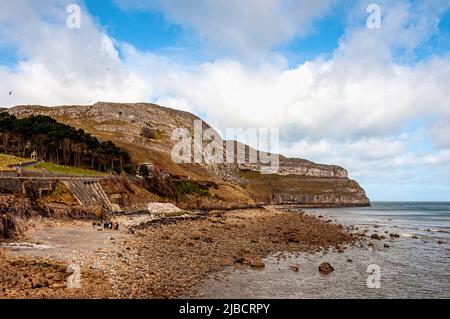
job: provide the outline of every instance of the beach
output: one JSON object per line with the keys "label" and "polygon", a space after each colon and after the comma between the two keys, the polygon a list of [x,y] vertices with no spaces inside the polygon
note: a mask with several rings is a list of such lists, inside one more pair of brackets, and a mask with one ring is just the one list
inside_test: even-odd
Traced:
{"label": "beach", "polygon": [[[321,216],[355,229],[367,235],[367,239],[363,247],[351,247],[343,253],[330,252],[311,254],[289,254],[286,259],[279,260],[271,256],[265,258],[266,268],[264,272],[254,272],[246,270],[228,269],[221,273],[220,280],[209,279],[199,289],[198,298],[209,298],[219,295],[223,298],[376,298],[450,298],[450,251],[449,247],[450,221],[450,203],[407,203],[373,202],[372,207],[361,208],[304,209],[306,213],[312,216]],[[369,276],[368,267],[378,266],[380,270],[380,288],[368,288],[367,281]],[[327,276],[320,275],[314,267],[324,261],[329,261],[336,270]],[[299,272],[294,272],[288,267],[293,264],[299,264]],[[373,234],[384,236],[385,240],[371,239]],[[284,209],[297,210],[290,205]],[[396,234],[400,237],[391,237],[390,234]]]}
{"label": "beach", "polygon": [[[232,298],[448,298],[450,294],[448,283],[449,274],[449,206],[395,206],[376,203],[370,208],[301,209],[292,206],[226,211],[194,212],[184,215],[175,214],[170,217],[154,217],[147,215],[116,216],[122,227],[117,231],[94,226],[88,221],[58,221],[46,220],[35,222],[21,242],[4,242],[0,251],[2,255],[0,266],[1,282],[0,293],[3,298]],[[81,288],[70,289],[64,285],[68,276],[67,265],[79,265],[81,272]],[[381,269],[381,287],[373,289],[367,286],[368,267],[374,265]],[[329,273],[319,272],[321,263],[328,263],[335,270]]]}
{"label": "beach", "polygon": [[[285,212],[273,209],[251,209],[225,212],[215,211],[183,217],[152,219],[122,228],[119,232],[95,229],[90,222],[77,222],[51,223],[31,232],[27,242],[38,245],[34,247],[16,245],[11,249],[12,242],[3,246],[4,260],[14,259],[26,263],[35,263],[41,259],[57,268],[61,274],[68,264],[80,264],[82,276],[85,272],[89,275],[88,285],[82,280],[80,290],[64,288],[52,289],[50,283],[37,288],[22,282],[33,282],[20,277],[25,273],[17,273],[18,279],[8,287],[4,286],[6,281],[2,280],[2,297],[17,298],[36,296],[41,298],[57,296],[61,298],[86,297],[90,293],[99,298],[173,298],[196,295],[199,284],[221,272],[228,267],[258,271],[264,271],[265,265],[261,258],[276,253],[279,260],[283,259],[286,253],[316,253],[330,250],[342,253],[349,247],[360,245],[364,235],[327,220],[297,212]],[[95,292],[91,292],[92,284],[96,279],[102,283]],[[47,274],[40,269],[36,269],[36,273],[47,278]],[[2,263],[2,273],[10,266]]]}

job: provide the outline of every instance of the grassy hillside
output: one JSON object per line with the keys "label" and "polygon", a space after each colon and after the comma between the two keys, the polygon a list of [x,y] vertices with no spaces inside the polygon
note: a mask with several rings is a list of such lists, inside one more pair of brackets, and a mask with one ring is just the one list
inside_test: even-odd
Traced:
{"label": "grassy hillside", "polygon": [[27,159],[19,157],[18,157],[11,155],[0,153],[0,170],[7,171],[13,170],[7,166],[9,165],[16,164],[17,164],[21,162],[29,162],[30,160],[31,159]]}
{"label": "grassy hillside", "polygon": [[74,167],[59,165],[51,163],[46,162],[40,163],[29,167],[25,170],[37,172],[60,174],[78,176],[107,176],[107,174],[103,172],[87,169],[78,168]]}

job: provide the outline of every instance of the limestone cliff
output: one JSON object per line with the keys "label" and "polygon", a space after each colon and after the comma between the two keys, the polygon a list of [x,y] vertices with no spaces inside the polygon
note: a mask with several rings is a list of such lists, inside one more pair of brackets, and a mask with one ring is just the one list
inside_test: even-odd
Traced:
{"label": "limestone cliff", "polygon": [[[151,163],[168,172],[174,179],[191,181],[208,182],[211,197],[194,200],[198,205],[206,207],[213,206],[245,206],[259,204],[298,204],[312,206],[362,206],[370,204],[364,190],[354,181],[349,179],[346,169],[338,166],[318,164],[302,159],[290,159],[280,156],[280,167],[276,174],[260,174],[260,164],[247,163],[243,165],[233,164],[175,164],[171,158],[171,151],[175,142],[171,140],[171,134],[174,128],[185,128],[192,132],[195,120],[200,120],[193,114],[148,103],[125,104],[100,102],[90,106],[65,106],[55,107],[33,106],[17,106],[7,110],[18,117],[41,114],[50,116],[63,123],[83,129],[101,139],[110,140],[128,151],[134,164]],[[211,128],[205,122],[202,129]]]}

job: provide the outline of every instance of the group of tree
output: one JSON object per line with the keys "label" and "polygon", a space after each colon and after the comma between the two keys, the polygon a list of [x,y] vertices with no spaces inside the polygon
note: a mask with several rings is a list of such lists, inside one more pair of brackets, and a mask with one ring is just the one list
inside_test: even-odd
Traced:
{"label": "group of tree", "polygon": [[61,123],[50,117],[41,115],[22,118],[18,118],[3,111],[0,115],[0,152],[15,155],[22,157],[29,157],[34,150],[38,153],[39,158],[56,164],[87,168],[108,172],[121,172],[124,166],[128,165],[130,161],[128,153],[124,150],[115,145],[112,141],[101,142],[95,137],[81,129],[75,129],[74,127]]}

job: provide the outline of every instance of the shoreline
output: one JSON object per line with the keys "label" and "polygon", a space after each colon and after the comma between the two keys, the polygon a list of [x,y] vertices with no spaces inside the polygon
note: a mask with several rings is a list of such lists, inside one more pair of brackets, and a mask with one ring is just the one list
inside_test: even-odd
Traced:
{"label": "shoreline", "polygon": [[[317,209],[303,210],[307,214],[342,224],[365,235],[366,240],[361,243],[360,247],[351,247],[342,253],[333,251],[314,254],[288,254],[279,259],[271,255],[264,259],[266,266],[265,271],[257,272],[246,269],[236,269],[229,267],[216,278],[211,278],[200,286],[196,298],[233,298],[244,299],[277,298],[292,299],[305,298],[309,299],[322,298],[332,299],[375,298],[448,298],[450,294],[448,286],[442,279],[449,274],[447,265],[449,248],[448,215],[434,208],[416,207],[411,209],[423,210],[420,217],[400,205],[394,207],[376,203],[372,209]],[[371,289],[367,284],[369,267],[379,267],[381,274],[381,286],[377,289]],[[317,264],[327,261],[336,269],[331,274],[324,276],[317,272]],[[291,265],[298,265],[296,272],[292,270]],[[439,209],[449,212],[449,206]],[[285,207],[289,211],[295,211],[290,207]]]}
{"label": "shoreline", "polygon": [[[106,246],[90,252],[80,252],[79,260],[82,268],[97,273],[102,282],[106,280],[110,288],[103,286],[96,294],[105,298],[175,298],[186,295],[194,296],[196,287],[210,277],[218,274],[227,267],[236,267],[265,268],[260,259],[270,254],[282,252],[299,252],[314,253],[327,250],[342,251],[351,246],[355,246],[365,235],[352,232],[350,228],[301,213],[291,213],[270,208],[262,209],[237,210],[224,212],[213,211],[193,218],[180,218],[143,222],[138,225],[122,229],[119,236],[112,237],[92,229],[78,228],[90,236],[102,236]],[[26,252],[11,252],[16,258],[33,259],[37,255],[30,251]],[[65,288],[59,291],[60,298],[72,298]],[[26,289],[11,294],[19,298],[26,297]],[[75,228],[68,223],[69,230]],[[83,227],[89,227],[86,221]],[[44,256],[51,253],[43,252]],[[0,293],[0,298],[6,297]]]}

